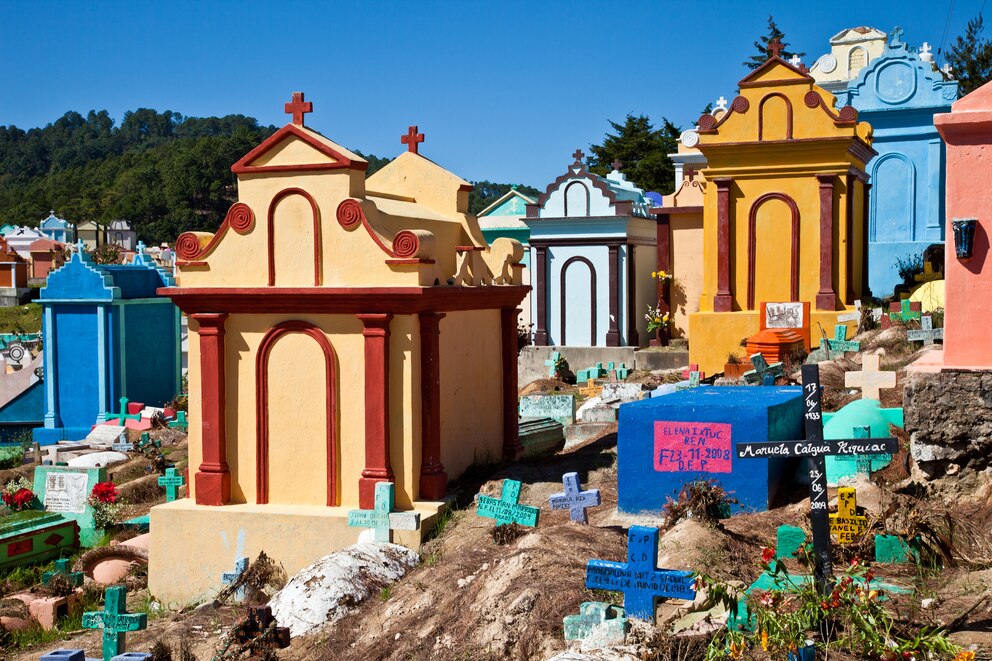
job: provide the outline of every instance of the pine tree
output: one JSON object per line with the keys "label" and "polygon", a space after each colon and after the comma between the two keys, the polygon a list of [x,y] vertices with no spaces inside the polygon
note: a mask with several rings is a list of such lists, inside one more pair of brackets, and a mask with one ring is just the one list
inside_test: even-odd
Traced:
{"label": "pine tree", "polygon": [[969,21],[964,35],[957,37],[946,58],[952,69],[951,73],[959,82],[959,89],[962,96],[976,89],[992,79],[992,44],[984,34],[984,25],[983,18],[981,14]]}
{"label": "pine tree", "polygon": [[804,52],[793,52],[788,50],[788,43],[784,40],[785,34],[778,27],[773,17],[769,14],[768,21],[768,34],[760,37],[760,41],[755,41],[754,45],[758,52],[758,54],[752,56],[742,64],[747,68],[753,70],[758,68],[767,61],[770,56],[769,49],[769,43],[778,38],[784,48],[779,56],[783,59],[788,60],[795,55],[802,57],[807,54]]}
{"label": "pine tree", "polygon": [[609,121],[614,133],[608,133],[601,144],[590,146],[592,154],[589,160],[589,170],[595,174],[606,175],[611,171],[613,160],[619,160],[622,164],[621,169],[634,184],[647,191],[655,191],[665,194],[674,191],[674,166],[668,155],[677,151],[677,142],[682,130],[663,117],[661,129],[655,129],[647,117],[628,114],[623,124]]}

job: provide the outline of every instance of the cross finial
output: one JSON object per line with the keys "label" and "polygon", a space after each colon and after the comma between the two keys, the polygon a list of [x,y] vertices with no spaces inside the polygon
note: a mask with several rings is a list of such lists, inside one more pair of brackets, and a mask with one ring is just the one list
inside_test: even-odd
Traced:
{"label": "cross finial", "polygon": [[948,63],[945,63],[941,70],[946,75],[950,76],[952,71],[953,71],[953,67]]}
{"label": "cross finial", "polygon": [[789,60],[790,65],[797,68],[801,66],[802,62],[801,58],[798,54],[794,54]]}
{"label": "cross finial", "polygon": [[922,61],[929,62],[933,62],[932,49],[928,42],[924,42],[919,51],[919,56]]}
{"label": "cross finial", "polygon": [[726,98],[721,95],[716,101],[716,108],[714,109],[721,110],[727,110],[728,106],[728,102]]}
{"label": "cross finial", "polygon": [[691,165],[684,168],[684,174],[686,178],[691,181],[695,178],[696,172]]}
{"label": "cross finial", "polygon": [[901,46],[902,44],[900,37],[903,35],[904,31],[901,27],[897,26],[892,30],[890,35],[891,37],[890,46]]}
{"label": "cross finial", "polygon": [[292,102],[284,104],[284,112],[292,115],[292,123],[300,126],[304,126],[304,115],[313,111],[313,106],[312,102],[304,102],[304,92],[294,92],[292,95]]}
{"label": "cross finial", "polygon": [[582,160],[585,156],[581,149],[578,149],[572,154],[576,164],[581,164]]}
{"label": "cross finial", "polygon": [[622,166],[622,162],[618,159],[615,159],[611,164],[613,169],[619,171]]}
{"label": "cross finial", "polygon": [[771,57],[780,57],[781,51],[785,48],[778,37],[777,37],[768,42],[767,48]]}
{"label": "cross finial", "polygon": [[408,151],[419,155],[419,143],[424,142],[425,138],[424,134],[418,132],[418,126],[414,125],[408,126],[408,134],[401,136],[401,144],[408,144]]}

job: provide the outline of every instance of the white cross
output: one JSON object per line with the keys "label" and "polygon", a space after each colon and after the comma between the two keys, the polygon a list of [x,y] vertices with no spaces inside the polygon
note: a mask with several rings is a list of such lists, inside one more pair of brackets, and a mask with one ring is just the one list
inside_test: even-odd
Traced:
{"label": "white cross", "polygon": [[911,341],[923,341],[923,345],[932,345],[935,339],[943,339],[943,328],[938,328],[934,329],[931,315],[923,315],[921,318],[921,329],[908,331],[907,335],[907,339]]}
{"label": "white cross", "polygon": [[946,75],[950,76],[952,71],[953,71],[953,67],[948,63],[945,63],[944,67],[940,70]]}
{"label": "white cross", "polygon": [[789,62],[792,66],[797,68],[801,65],[802,61],[798,54],[794,54],[790,59]]}
{"label": "white cross", "polygon": [[716,100],[716,110],[727,110],[728,105],[728,101],[722,96]]}
{"label": "white cross", "polygon": [[862,399],[872,399],[876,401],[880,399],[880,390],[896,387],[896,376],[895,372],[879,370],[880,357],[877,353],[863,356],[862,371],[858,372],[846,372],[845,377],[845,387],[862,388]]}
{"label": "white cross", "polygon": [[932,49],[928,42],[924,42],[919,51],[919,55],[921,60],[927,62],[933,62],[933,57],[931,53]]}

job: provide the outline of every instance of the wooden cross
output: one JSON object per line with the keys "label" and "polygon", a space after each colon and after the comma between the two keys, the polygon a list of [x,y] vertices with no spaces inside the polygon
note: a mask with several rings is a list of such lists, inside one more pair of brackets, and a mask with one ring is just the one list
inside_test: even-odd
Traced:
{"label": "wooden cross", "polygon": [[374,532],[374,541],[378,542],[387,543],[392,541],[392,530],[418,530],[420,521],[420,514],[415,512],[394,512],[394,484],[390,482],[378,482],[375,489],[374,506],[372,510],[349,510],[348,515],[348,526],[354,527],[371,528]]}
{"label": "wooden cross", "polygon": [[482,517],[494,519],[497,525],[503,525],[514,523],[526,526],[537,527],[541,508],[518,504],[522,484],[518,480],[504,479],[500,499],[480,494],[477,499],[477,514]]}
{"label": "wooden cross", "polygon": [[548,500],[552,510],[569,509],[571,520],[582,524],[588,524],[586,508],[601,506],[601,498],[599,489],[593,489],[582,491],[577,472],[570,472],[563,475],[564,492],[551,495]]}
{"label": "wooden cross", "polygon": [[781,51],[785,48],[778,37],[777,37],[768,42],[767,49],[771,57],[779,58]]}
{"label": "wooden cross", "polygon": [[880,357],[877,353],[863,356],[862,371],[845,373],[845,387],[852,388],[861,388],[863,399],[880,400],[880,389],[895,388],[897,375],[893,372],[880,370]]}
{"label": "wooden cross", "polygon": [[613,169],[617,171],[621,170],[622,164],[622,163],[619,159],[615,159],[611,164]]}
{"label": "wooden cross", "polygon": [[921,329],[915,330],[911,330],[907,332],[907,339],[910,341],[922,341],[924,345],[933,345],[935,339],[943,339],[944,328],[933,328],[932,319],[931,315],[923,315],[921,318]]}
{"label": "wooden cross", "polygon": [[655,622],[655,606],[657,598],[677,598],[691,601],[695,599],[694,572],[662,569],[657,568],[658,528],[633,526],[628,531],[628,561],[624,563],[594,559],[588,561],[586,569],[586,588],[622,592],[624,596],[624,608],[628,616],[651,622]]}
{"label": "wooden cross", "polygon": [[418,133],[418,126],[414,125],[408,127],[408,134],[401,136],[401,144],[408,144],[408,151],[419,155],[419,143],[425,142],[425,137],[423,133]]}
{"label": "wooden cross", "polygon": [[48,585],[52,579],[57,576],[61,576],[65,578],[69,581],[71,587],[78,587],[82,585],[84,580],[84,572],[70,572],[69,559],[60,559],[55,561],[55,570],[42,573],[42,585]]}
{"label": "wooden cross", "polygon": [[580,394],[587,398],[590,398],[600,396],[602,389],[596,386],[594,379],[587,379],[587,387],[579,389]]}
{"label": "wooden cross", "polygon": [[844,545],[856,542],[868,527],[868,521],[866,517],[857,515],[856,491],[852,487],[840,487],[838,491],[838,498],[837,513],[829,515],[831,537],[834,542]]}
{"label": "wooden cross", "polygon": [[129,414],[127,411],[127,405],[129,401],[127,397],[121,397],[119,401],[120,407],[120,414],[108,414],[107,421],[116,419],[118,426],[125,426],[127,420],[131,420],[140,421],[141,417],[140,413],[136,414]]}
{"label": "wooden cross", "polygon": [[894,437],[871,439],[858,438],[824,440],[820,383],[818,364],[802,365],[802,382],[805,410],[804,417],[805,439],[792,441],[763,441],[737,444],[737,457],[742,458],[772,458],[803,457],[807,459],[810,494],[811,524],[816,565],[814,574],[821,593],[825,594],[829,591],[832,580],[832,566],[828,498],[825,457],[829,455],[854,456],[893,454],[899,447]]}
{"label": "wooden cross", "polygon": [[[234,585],[240,578],[247,569],[249,564],[249,559],[246,557],[242,557],[236,560],[233,571],[222,573],[221,580],[224,585]],[[236,602],[243,601],[246,591],[246,585],[241,585],[235,591],[233,595]]]}
{"label": "wooden cross", "polygon": [[856,352],[860,351],[860,342],[852,341],[846,339],[848,327],[844,324],[836,324],[834,338],[827,341],[829,350],[841,352]]}
{"label": "wooden cross", "polygon": [[746,383],[760,383],[764,385],[773,385],[776,378],[783,376],[783,364],[779,362],[769,365],[761,353],[757,353],[750,356],[750,361],[755,369],[746,372],[742,375]]}
{"label": "wooden cross", "polygon": [[177,500],[178,488],[185,485],[185,481],[184,477],[176,473],[176,468],[172,467],[166,469],[166,474],[159,477],[157,481],[159,486],[164,486],[167,496],[167,502],[171,502]]}
{"label": "wooden cross", "polygon": [[292,115],[292,123],[300,126],[304,126],[304,115],[313,111],[313,106],[312,102],[304,102],[304,92],[294,92],[292,95],[292,102],[284,104],[284,112]]}
{"label": "wooden cross", "polygon": [[275,647],[282,649],[290,646],[290,628],[277,626],[269,606],[249,606],[247,621],[240,629],[238,636],[238,642],[243,644],[253,640],[262,647],[269,648]]}
{"label": "wooden cross", "polygon": [[104,661],[110,661],[113,657],[123,654],[126,649],[126,633],[146,629],[147,625],[147,615],[143,613],[126,613],[126,588],[122,586],[115,586],[106,588],[105,595],[105,611],[83,613],[82,627],[89,629],[103,629],[102,653]]}
{"label": "wooden cross", "polygon": [[581,149],[578,149],[572,154],[576,164],[581,164],[582,160],[585,156]]}

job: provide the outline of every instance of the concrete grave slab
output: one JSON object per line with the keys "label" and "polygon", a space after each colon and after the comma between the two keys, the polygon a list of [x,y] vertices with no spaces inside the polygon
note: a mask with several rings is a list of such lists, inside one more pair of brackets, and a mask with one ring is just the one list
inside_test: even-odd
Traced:
{"label": "concrete grave slab", "polygon": [[519,406],[519,417],[546,418],[551,418],[559,422],[563,425],[574,423],[576,418],[576,399],[574,395],[528,395],[521,398]]}
{"label": "concrete grave slab", "polygon": [[99,542],[102,533],[95,528],[92,509],[86,502],[95,484],[107,481],[107,473],[105,468],[81,468],[62,466],[43,466],[35,468],[33,490],[46,511],[60,514],[63,518],[75,521],[79,527],[79,538],[81,546],[90,547]]}
{"label": "concrete grave slab", "polygon": [[85,454],[72,458],[67,462],[70,467],[81,468],[96,468],[105,467],[129,460],[128,455],[121,452],[113,451],[104,451]]}

